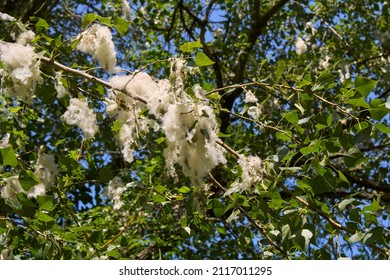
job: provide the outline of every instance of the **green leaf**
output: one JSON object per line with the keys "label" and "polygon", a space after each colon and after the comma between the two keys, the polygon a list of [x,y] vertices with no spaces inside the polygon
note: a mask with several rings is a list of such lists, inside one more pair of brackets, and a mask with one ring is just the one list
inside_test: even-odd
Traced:
{"label": "green leaf", "polygon": [[299,119],[298,116],[297,111],[295,110],[292,111],[284,113],[282,113],[282,116],[289,122],[293,124],[298,124]]}
{"label": "green leaf", "polygon": [[163,142],[167,139],[165,137],[161,137],[155,140],[154,141],[158,144],[164,143]]}
{"label": "green leaf", "polygon": [[375,124],[375,126],[378,130],[379,131],[385,133],[390,134],[390,128],[385,125],[381,123],[377,123],[379,124]]}
{"label": "green leaf", "polygon": [[290,234],[291,230],[289,225],[288,224],[284,224],[286,225],[283,225],[281,230],[282,236],[282,241],[283,241],[290,236]]}
{"label": "green leaf", "polygon": [[321,141],[317,139],[313,141],[309,146],[301,148],[300,151],[303,155],[306,155],[310,153],[315,153],[319,151],[321,145]]}
{"label": "green leaf", "polygon": [[65,142],[65,139],[60,139],[56,141],[54,145],[55,145],[56,148],[58,146]]}
{"label": "green leaf", "polygon": [[343,200],[338,204],[338,209],[339,207],[340,211],[344,211],[347,205],[351,204],[353,202],[357,200],[354,198],[348,198]]}
{"label": "green leaf", "polygon": [[368,127],[362,130],[361,130],[354,136],[353,141],[354,144],[358,144],[362,143],[367,140],[370,139],[371,133],[371,126],[368,126]]}
{"label": "green leaf", "polygon": [[127,32],[130,26],[130,22],[120,17],[116,16],[114,18],[114,26],[120,34],[120,35],[124,36]]}
{"label": "green leaf", "polygon": [[39,213],[37,219],[38,217],[38,220],[45,222],[51,222],[55,220],[55,219],[48,215],[44,213]]}
{"label": "green leaf", "polygon": [[211,59],[207,57],[207,55],[201,52],[198,52],[195,58],[196,65],[200,67],[204,66],[208,66],[214,64],[215,62],[211,60]]}
{"label": "green leaf", "polygon": [[92,13],[88,13],[90,14],[85,14],[82,20],[82,27],[84,28],[93,22],[97,19],[101,17],[100,16]]}
{"label": "green leaf", "polygon": [[215,92],[206,96],[210,99],[217,99],[217,100],[221,98],[220,94],[217,92]]}
{"label": "green leaf", "polygon": [[275,135],[276,137],[277,138],[284,141],[290,141],[292,136],[292,132],[290,131],[283,133],[278,131]]}
{"label": "green leaf", "polygon": [[186,186],[182,186],[178,191],[181,193],[187,193],[191,191],[191,189],[190,188]]}
{"label": "green leaf", "polygon": [[324,176],[318,175],[313,178],[311,183],[313,191],[314,194],[317,195],[328,192],[332,192],[334,191],[334,187],[333,183],[335,183],[331,180],[332,176],[331,178],[332,175],[328,176],[325,175],[327,174],[326,172]]}
{"label": "green leaf", "polygon": [[366,160],[363,154],[358,152],[350,155],[345,155],[344,157],[344,161],[347,167],[351,168],[356,166],[362,163]]}
{"label": "green leaf", "polygon": [[220,132],[218,133],[218,137],[223,138],[227,138],[232,136],[235,134],[229,133],[231,134],[227,134]]}
{"label": "green leaf", "polygon": [[370,205],[363,207],[362,212],[365,213],[369,213],[375,215],[377,211],[382,209],[382,208],[378,203],[376,199],[373,199],[373,201]]}
{"label": "green leaf", "polygon": [[32,187],[38,184],[39,184],[39,180],[36,177],[32,171],[28,170],[22,170],[19,174],[19,181],[22,187],[25,191],[29,191]]}
{"label": "green leaf", "polygon": [[339,170],[337,170],[337,172],[341,181],[345,182],[349,185],[350,184],[348,180],[344,174]]}
{"label": "green leaf", "polygon": [[37,196],[37,199],[39,206],[40,209],[48,211],[52,211],[54,207],[53,204],[53,202],[54,196],[50,195],[45,195],[41,196]]}
{"label": "green leaf", "polygon": [[158,184],[158,185],[154,187],[155,191],[159,193],[164,193],[167,189],[166,187],[160,184]]}
{"label": "green leaf", "polygon": [[371,118],[375,120],[380,120],[387,115],[390,111],[387,105],[388,103],[389,102],[385,103],[382,99],[374,99],[370,102],[370,106],[373,108],[370,111]]}
{"label": "green leaf", "polygon": [[361,107],[369,109],[371,108],[369,104],[365,101],[364,97],[359,97],[361,98],[351,99],[350,99],[345,102],[346,104],[350,104],[357,107]]}
{"label": "green leaf", "polygon": [[355,243],[360,241],[364,238],[365,234],[366,233],[360,232],[359,231],[354,234],[354,235],[351,236],[346,240],[350,243]]}
{"label": "green leaf", "polygon": [[18,165],[18,161],[15,153],[12,147],[10,146],[8,147],[7,147],[0,149],[0,159],[2,163],[3,166],[7,166],[8,165],[14,167],[15,167]]}
{"label": "green leaf", "polygon": [[35,213],[36,209],[36,205],[31,201],[30,200],[25,193],[21,192],[20,192],[16,194],[18,200],[22,207],[22,210],[18,209],[17,213],[22,216],[32,217]]}
{"label": "green leaf", "polygon": [[45,20],[41,18],[39,18],[38,22],[36,24],[36,28],[37,32],[39,32],[43,30],[48,30],[50,27],[46,20]]}
{"label": "green leaf", "polygon": [[116,120],[115,120],[112,126],[111,131],[115,132],[120,130],[121,128],[121,124],[119,119],[118,119]]}
{"label": "green leaf", "polygon": [[367,97],[372,91],[375,87],[377,85],[378,81],[376,81],[359,76],[357,76],[355,80],[355,87],[363,96]]}
{"label": "green leaf", "polygon": [[153,201],[156,202],[161,203],[166,201],[166,198],[163,196],[159,194],[154,194],[152,197]]}
{"label": "green leaf", "polygon": [[201,44],[200,40],[196,40],[198,41],[188,42],[187,42],[183,44],[179,47],[180,50],[184,52],[192,52],[197,48],[202,48],[202,44]]}
{"label": "green leaf", "polygon": [[226,208],[222,202],[216,198],[214,198],[212,202],[212,208],[214,215],[218,218],[222,217],[226,211]]}

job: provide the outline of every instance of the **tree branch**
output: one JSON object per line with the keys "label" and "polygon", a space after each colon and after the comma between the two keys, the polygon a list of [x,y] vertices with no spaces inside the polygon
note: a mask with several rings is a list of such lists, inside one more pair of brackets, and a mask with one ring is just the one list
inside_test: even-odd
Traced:
{"label": "tree branch", "polygon": [[[120,91],[122,91],[125,89],[117,89],[113,88],[111,84],[108,82],[98,78],[83,71],[68,67],[58,62],[53,60],[46,57],[41,57],[40,60],[47,64],[51,65],[58,69],[59,69],[68,73],[70,73],[101,85],[109,89]],[[141,96],[135,95],[129,92],[124,93],[128,94],[134,99],[138,101],[142,102],[146,104],[147,100]]]}
{"label": "tree branch", "polygon": [[[270,19],[283,8],[283,6],[290,0],[280,0],[264,14],[265,15],[260,16],[260,1],[255,1],[253,8],[252,19],[252,23],[251,27],[248,31],[248,39],[246,43],[246,46],[241,54],[238,59],[238,63],[235,71],[235,75],[233,81],[238,84],[243,82],[246,68],[249,58],[250,54],[254,47],[258,38]],[[225,95],[221,102],[222,107],[227,109],[231,111],[235,100],[242,92],[242,88],[238,88],[230,94]],[[221,132],[226,133],[230,120],[230,115],[224,112],[220,112],[221,126]]]}
{"label": "tree branch", "polygon": [[[288,193],[289,194],[296,199],[299,203],[303,205],[307,208],[315,212],[320,216],[331,224],[335,229],[340,230],[346,232],[350,234],[355,234],[356,232],[355,230],[346,227],[336,220],[332,218],[326,213],[324,212],[316,206],[311,203],[307,202],[306,200],[299,196],[297,196],[291,191],[283,185],[280,185],[284,192]],[[390,252],[387,251],[381,248],[374,244],[368,244],[367,246],[371,247],[373,250],[382,254],[385,256],[390,257]]]}

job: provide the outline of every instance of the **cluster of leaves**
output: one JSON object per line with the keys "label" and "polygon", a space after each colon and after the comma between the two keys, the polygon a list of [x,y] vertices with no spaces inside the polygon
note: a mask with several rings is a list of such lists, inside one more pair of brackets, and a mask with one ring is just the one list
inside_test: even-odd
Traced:
{"label": "cluster of leaves", "polygon": [[[20,19],[36,33],[34,44],[36,51],[48,59],[42,61],[43,84],[39,85],[31,106],[0,94],[0,138],[9,133],[9,145],[0,148],[0,187],[4,186],[7,178],[18,175],[23,188],[28,189],[38,182],[32,171],[41,146],[55,154],[59,170],[56,184],[44,195],[31,199],[21,193],[17,195],[20,206],[11,206],[0,196],[0,252],[9,248],[17,259],[87,259],[98,258],[121,259],[205,259],[334,259],[346,257],[357,259],[389,259],[389,209],[390,203],[389,160],[389,62],[387,52],[381,47],[378,35],[389,29],[389,12],[387,3],[378,1],[331,1],[319,0],[304,4],[293,1],[210,1],[132,1],[132,23],[121,18],[121,1],[94,1],[68,0],[49,7],[50,13],[26,11],[32,17]],[[178,170],[180,181],[166,176],[164,155],[165,139],[162,131],[150,131],[141,137],[135,161],[130,164],[124,161],[115,137],[120,127],[106,115],[104,101],[107,94],[103,81],[109,76],[89,58],[76,50],[76,34],[95,21],[111,28],[121,67],[131,71],[142,69],[159,78],[167,78],[170,72],[169,58],[175,55],[185,57],[189,65],[200,69],[187,77],[188,94],[196,83],[208,91],[207,96],[221,122],[221,146],[227,150],[228,163],[213,170],[205,181],[208,188],[197,188]],[[65,126],[60,119],[72,97],[86,96],[97,113],[99,132],[93,140],[85,140],[78,128]],[[243,172],[237,164],[237,153],[262,157],[268,173],[264,185],[253,186],[254,192],[224,194]],[[114,211],[105,191],[108,181],[119,175],[126,184],[122,199],[124,204],[119,211]],[[71,96],[56,99],[54,72],[62,70],[62,81]],[[19,24],[7,23],[0,27],[1,40],[13,41],[8,34],[19,32]],[[294,41],[297,36],[304,38],[309,50],[298,57],[294,51]],[[244,102],[246,91],[252,91],[258,99],[257,104]],[[351,76],[341,82],[339,73],[346,64]],[[330,66],[320,67],[325,55],[330,56]],[[78,74],[88,72],[96,78],[90,79]],[[140,117],[146,117],[148,112],[141,112]]]}

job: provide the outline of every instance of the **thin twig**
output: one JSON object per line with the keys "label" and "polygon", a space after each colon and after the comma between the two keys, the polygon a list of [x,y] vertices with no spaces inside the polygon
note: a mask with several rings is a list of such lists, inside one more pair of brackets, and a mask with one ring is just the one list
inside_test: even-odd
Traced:
{"label": "thin twig", "polygon": [[124,231],[131,225],[136,218],[137,216],[137,214],[135,214],[126,224],[114,237],[109,240],[101,247],[100,247],[99,251],[101,251],[108,247],[110,244],[114,242],[117,238],[121,236]]}
{"label": "thin twig", "polygon": [[231,154],[237,159],[241,158],[240,157],[240,154],[226,144],[222,141],[221,140],[217,140],[216,143],[222,147]]}
{"label": "thin twig", "polygon": [[[86,78],[88,80],[92,82],[95,82],[109,89],[114,89],[112,86],[109,82],[105,81],[78,69],[71,68],[51,59],[50,59],[46,57],[42,57],[39,59],[45,63],[50,64],[57,68],[69,73],[71,73],[80,77]],[[134,99],[141,102],[146,104],[147,100],[141,96],[135,95],[129,92],[124,93],[128,94]],[[125,89],[115,89],[116,90],[122,91]]]}

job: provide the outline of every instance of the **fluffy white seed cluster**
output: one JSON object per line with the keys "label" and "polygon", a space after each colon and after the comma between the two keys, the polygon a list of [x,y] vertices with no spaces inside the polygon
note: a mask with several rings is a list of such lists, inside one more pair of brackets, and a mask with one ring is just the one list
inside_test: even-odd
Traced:
{"label": "fluffy white seed cluster", "polygon": [[97,131],[98,131],[98,127],[96,123],[96,116],[93,110],[89,108],[86,100],[82,100],[77,98],[72,98],[66,111],[61,117],[62,120],[69,125],[75,125],[79,127],[82,131],[84,135],[84,137],[88,139],[93,138]]}
{"label": "fluffy white seed cluster", "polygon": [[[133,156],[134,146],[138,138],[151,127],[155,128],[156,123],[147,118],[139,116],[141,111],[146,107],[149,109],[149,113],[159,118],[164,114],[168,105],[171,101],[171,96],[169,95],[170,85],[168,80],[155,81],[147,73],[139,72],[129,76],[114,76],[109,80],[114,90],[109,93],[109,97],[106,103],[107,105],[106,110],[111,117],[116,117],[121,126],[120,130],[118,134],[118,139],[121,145],[124,158],[127,162],[133,162]],[[134,97],[139,97],[146,101],[146,104],[136,100]]]}
{"label": "fluffy white seed cluster", "polygon": [[5,148],[11,145],[9,143],[10,135],[9,133],[8,133],[4,135],[0,141],[0,149]]}
{"label": "fluffy white seed cluster", "polygon": [[121,7],[122,5],[122,12],[125,19],[129,21],[131,20],[131,12],[129,2],[126,0],[122,0]]}
{"label": "fluffy white seed cluster", "polygon": [[0,260],[13,260],[14,258],[14,256],[11,248],[7,248],[3,249],[0,253]]}
{"label": "fluffy white seed cluster", "polygon": [[114,210],[118,210],[123,206],[123,202],[121,200],[122,193],[124,192],[125,187],[120,177],[114,177],[109,183],[107,188],[108,196],[113,202],[113,208]]}
{"label": "fluffy white seed cluster", "polygon": [[29,190],[25,191],[21,185],[18,176],[11,176],[5,180],[5,186],[2,187],[0,191],[1,196],[5,199],[7,203],[14,206],[18,206],[19,204],[17,197],[17,193],[25,193],[29,198],[33,197],[35,198],[39,195],[44,195],[47,189],[51,188],[56,182],[56,177],[58,174],[58,170],[57,166],[55,162],[54,155],[50,154],[45,154],[40,151],[35,167],[35,171],[34,175],[36,176],[40,183],[34,186]]}
{"label": "fluffy white seed cluster", "polygon": [[184,60],[173,60],[172,75],[174,79],[174,83],[173,87],[175,95],[175,102],[169,105],[166,112],[162,118],[162,127],[167,139],[167,147],[164,152],[167,168],[171,176],[175,177],[175,164],[179,164],[182,168],[185,175],[189,177],[194,185],[201,185],[202,179],[206,176],[209,171],[220,163],[227,163],[224,154],[224,150],[216,143],[218,139],[218,127],[215,115],[213,110],[209,105],[207,99],[198,97],[203,97],[202,90],[199,86],[194,88],[195,94],[199,99],[195,100],[188,96],[184,90],[184,80],[185,76],[182,67],[185,65]]}
{"label": "fluffy white seed cluster", "polygon": [[32,42],[35,37],[35,33],[33,31],[29,30],[20,34],[17,39],[17,43],[22,45],[26,45],[31,42]]}
{"label": "fluffy white seed cluster", "polygon": [[349,66],[347,63],[343,62],[340,65],[340,69],[338,70],[340,81],[343,82],[351,77],[350,73]]}
{"label": "fluffy white seed cluster", "polygon": [[296,40],[295,45],[297,55],[301,55],[305,53],[307,50],[307,46],[305,42],[302,38],[298,37]]}
{"label": "fluffy white seed cluster", "polygon": [[326,55],[325,58],[322,58],[319,63],[319,64],[321,68],[322,69],[326,69],[330,67],[330,61],[329,63],[330,57],[331,56]]}
{"label": "fluffy white seed cluster", "polygon": [[[140,72],[130,76],[115,76],[109,80],[113,88],[106,103],[108,115],[118,119],[121,126],[118,137],[125,160],[129,162],[133,161],[133,148],[142,133],[148,131],[150,127],[158,129],[158,125],[150,119],[138,116],[146,106],[150,115],[154,115],[157,120],[161,123],[161,127],[166,136],[167,144],[164,154],[166,161],[166,167],[172,177],[176,177],[175,164],[180,165],[185,175],[189,177],[194,185],[200,185],[204,176],[213,168],[220,163],[225,163],[224,150],[216,143],[218,139],[218,126],[213,109],[209,106],[208,101],[204,96],[204,90],[199,86],[194,86],[195,100],[188,95],[184,90],[185,73],[184,71],[185,61],[181,59],[172,59],[171,76],[172,85],[167,79],[156,81],[146,73]],[[142,98],[145,102],[137,101],[137,97]]]}
{"label": "fluffy white seed cluster", "polygon": [[224,194],[226,195],[237,192],[241,192],[246,191],[250,192],[253,191],[257,191],[257,188],[252,188],[258,184],[263,184],[266,179],[266,171],[265,166],[262,161],[258,156],[248,156],[240,155],[239,160],[238,158],[238,163],[242,170],[242,176],[241,180],[238,180],[234,182],[229,190]]}
{"label": "fluffy white seed cluster", "polygon": [[62,73],[60,72],[56,72],[55,75],[55,87],[57,94],[57,98],[62,98],[70,94],[68,92],[67,90],[63,84],[62,79]]}
{"label": "fluffy white seed cluster", "polygon": [[13,21],[17,21],[17,19],[5,13],[0,12],[0,21],[8,21],[12,22]]}
{"label": "fluffy white seed cluster", "polygon": [[246,92],[244,102],[247,103],[254,103],[258,102],[258,100],[254,94],[253,94],[251,90],[250,90]]}
{"label": "fluffy white seed cluster", "polygon": [[189,177],[194,185],[200,185],[204,176],[213,168],[220,163],[226,163],[223,150],[216,144],[218,129],[216,119],[212,108],[206,104],[178,102],[169,106],[167,112],[163,118],[163,123],[162,127],[166,135],[168,145],[164,152],[167,167],[171,176],[176,176],[174,163],[178,163],[182,168],[185,175]]}
{"label": "fluffy white seed cluster", "polygon": [[[38,56],[34,51],[34,48],[30,45],[26,45],[15,43],[4,43],[0,42],[0,59],[4,65],[4,69],[0,69],[0,74],[2,77],[2,85],[4,94],[9,96],[18,98],[27,104],[31,103],[37,84],[42,82],[42,80],[39,68],[40,62]],[[24,38],[23,41],[27,39]]]}
{"label": "fluffy white seed cluster", "polygon": [[[38,154],[38,158],[35,167],[35,175],[41,183],[36,186],[33,189],[35,188],[41,190],[45,193],[47,189],[51,187],[56,181],[56,176],[58,175],[58,171],[57,166],[55,162],[55,158],[53,154],[45,154],[41,152],[41,153]],[[30,195],[35,197],[39,194],[34,193],[34,190],[30,191]]]}
{"label": "fluffy white seed cluster", "polygon": [[87,54],[92,55],[93,59],[97,60],[100,66],[110,72],[113,72],[114,68],[116,64],[116,54],[113,41],[112,39],[112,35],[108,27],[97,24],[93,24],[78,36],[80,40],[77,46],[77,49]]}

